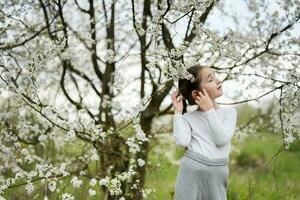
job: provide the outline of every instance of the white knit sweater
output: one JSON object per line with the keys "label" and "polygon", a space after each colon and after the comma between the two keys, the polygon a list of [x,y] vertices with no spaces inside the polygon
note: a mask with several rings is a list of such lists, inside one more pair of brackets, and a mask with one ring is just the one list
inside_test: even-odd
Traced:
{"label": "white knit sweater", "polygon": [[228,158],[229,156],[231,144],[231,139],[235,131],[237,119],[237,110],[233,107],[224,107],[217,109],[213,108],[205,112],[200,111],[196,110],[188,113],[183,114],[175,113],[173,117],[173,137],[176,144],[185,147],[187,147],[195,152],[201,154],[210,158]]}

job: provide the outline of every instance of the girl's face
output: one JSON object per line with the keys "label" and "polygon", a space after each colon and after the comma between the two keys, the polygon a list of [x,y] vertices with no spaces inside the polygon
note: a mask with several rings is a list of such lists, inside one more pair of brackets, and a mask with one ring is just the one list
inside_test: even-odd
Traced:
{"label": "girl's face", "polygon": [[[213,100],[223,95],[222,87],[221,84],[220,80],[215,77],[215,75],[214,70],[209,67],[206,67],[202,69],[200,75],[201,75],[201,79],[200,88],[205,89],[208,93],[211,99]],[[201,92],[203,93],[202,89]]]}

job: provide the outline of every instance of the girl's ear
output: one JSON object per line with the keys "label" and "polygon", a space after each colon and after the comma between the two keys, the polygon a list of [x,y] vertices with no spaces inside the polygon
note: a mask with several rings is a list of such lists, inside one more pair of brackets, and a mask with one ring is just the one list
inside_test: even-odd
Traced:
{"label": "girl's ear", "polygon": [[197,90],[193,90],[192,93],[192,98],[195,100],[198,95],[198,91]]}

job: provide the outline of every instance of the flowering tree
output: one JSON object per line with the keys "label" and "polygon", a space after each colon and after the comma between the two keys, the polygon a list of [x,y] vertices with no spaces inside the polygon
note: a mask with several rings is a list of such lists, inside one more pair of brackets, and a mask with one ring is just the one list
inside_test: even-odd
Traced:
{"label": "flowering tree", "polygon": [[[262,125],[268,123],[271,131],[281,131],[283,139],[283,147],[287,148],[299,135],[299,128],[296,123],[297,114],[296,110],[299,103],[299,73],[296,69],[299,64],[299,35],[291,35],[299,20],[299,4],[297,0],[281,2],[275,10],[266,10],[269,2],[261,0],[246,0],[247,9],[251,16],[249,30],[230,30],[223,34],[209,28],[206,24],[212,12],[223,12],[223,16],[231,16],[222,9],[226,2],[207,0],[182,1],[176,0],[113,1],[41,0],[19,0],[15,1],[5,0],[0,6],[1,93],[0,157],[1,163],[0,195],[4,196],[11,191],[23,186],[29,195],[35,195],[36,190],[41,191],[38,197],[46,199],[58,196],[64,199],[74,199],[74,194],[65,191],[63,187],[69,183],[77,190],[87,184],[90,197],[96,195],[100,188],[106,199],[143,199],[153,190],[144,188],[148,157],[149,147],[155,132],[151,126],[154,118],[171,113],[172,104],[165,107],[161,106],[178,78],[191,78],[185,68],[195,63],[207,63],[223,77],[223,82],[233,79],[243,83],[250,75],[253,81],[248,85],[244,84],[245,88],[260,88],[263,92],[254,97],[239,93],[233,98],[233,102],[220,104],[238,104],[257,100],[270,93],[281,91],[278,100],[280,105],[268,113],[256,117]],[[140,100],[138,104],[123,108],[119,101],[125,101],[122,93],[132,81],[140,87],[137,93]],[[244,126],[238,128],[237,136],[255,131],[252,120]],[[139,76],[130,81],[126,74],[132,65],[139,71]],[[231,17],[239,24],[237,15]],[[259,85],[258,79],[265,80]]]}

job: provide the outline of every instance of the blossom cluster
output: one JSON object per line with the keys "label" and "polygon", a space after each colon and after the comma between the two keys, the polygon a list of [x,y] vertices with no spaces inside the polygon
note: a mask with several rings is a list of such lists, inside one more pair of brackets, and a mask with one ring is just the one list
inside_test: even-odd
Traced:
{"label": "blossom cluster", "polygon": [[297,115],[296,109],[300,104],[300,90],[298,89],[300,81],[300,73],[291,72],[287,75],[288,80],[290,80],[292,84],[288,85],[283,88],[283,90],[281,98],[281,103],[280,108],[282,112],[283,128],[283,140],[285,149],[289,149],[291,144],[292,143],[298,138],[300,141],[300,128],[298,125],[299,118]]}

